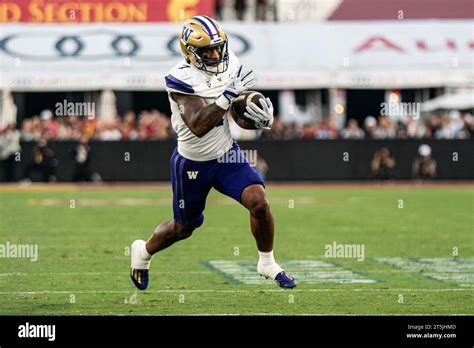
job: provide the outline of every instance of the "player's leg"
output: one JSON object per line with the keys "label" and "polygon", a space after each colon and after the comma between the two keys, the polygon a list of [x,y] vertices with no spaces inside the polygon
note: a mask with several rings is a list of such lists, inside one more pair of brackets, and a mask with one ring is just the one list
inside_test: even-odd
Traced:
{"label": "player's leg", "polygon": [[270,209],[269,203],[265,195],[264,187],[259,184],[253,184],[246,187],[241,194],[241,204],[248,209],[250,213],[250,222],[252,234],[254,235],[257,245],[259,251],[264,252],[269,252],[273,250],[274,230],[274,221],[272,213]]}
{"label": "player's leg", "polygon": [[296,281],[286,273],[276,262],[273,256],[274,221],[265,192],[263,181],[256,171],[251,167],[237,144],[229,151],[236,151],[232,156],[223,156],[223,158],[232,158],[237,160],[232,163],[220,163],[221,167],[215,181],[214,186],[217,190],[224,194],[233,198],[249,210],[250,214],[251,229],[256,241],[259,254],[259,260],[257,268],[258,272],[263,275],[276,281],[280,287],[289,288],[296,286]]}
{"label": "player's leg", "polygon": [[148,284],[148,272],[150,265],[152,256],[156,253],[170,246],[176,242],[190,237],[195,228],[184,226],[172,219],[160,224],[146,242],[143,240],[136,240],[132,243],[131,250],[131,278],[134,284],[141,290],[147,289]]}
{"label": "player's leg", "polygon": [[154,254],[170,246],[176,242],[190,237],[193,231],[203,224],[204,218],[203,213],[207,196],[211,187],[211,183],[215,170],[211,164],[204,162],[198,162],[190,161],[181,156],[175,151],[170,161],[171,171],[171,177],[173,192],[173,219],[162,223],[157,227],[147,241],[141,240],[137,240],[132,243],[131,254],[131,276],[132,280],[137,287],[142,290],[146,288],[148,284],[148,270],[150,266],[151,259]]}
{"label": "player's leg", "polygon": [[274,259],[273,251],[274,233],[274,222],[273,215],[270,209],[269,203],[266,197],[264,186],[260,184],[253,184],[248,186],[242,191],[241,198],[241,204],[249,210],[250,216],[251,231],[256,241],[259,254],[259,260],[257,266],[258,273],[268,278],[276,280],[280,287],[288,288],[292,288],[296,286],[296,280],[285,272]]}
{"label": "player's leg", "polygon": [[172,219],[162,223],[157,227],[153,233],[149,238],[146,243],[146,249],[149,254],[152,255],[170,246],[176,242],[190,237],[195,229],[195,227],[184,226]]}

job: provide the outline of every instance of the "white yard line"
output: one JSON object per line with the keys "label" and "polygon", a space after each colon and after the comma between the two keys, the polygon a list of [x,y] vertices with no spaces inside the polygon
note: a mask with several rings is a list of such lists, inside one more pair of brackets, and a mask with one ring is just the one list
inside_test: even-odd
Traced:
{"label": "white yard line", "polygon": [[[89,276],[114,275],[128,276],[129,272],[59,272],[57,273],[53,272],[33,273],[15,272],[12,273],[0,273],[0,277],[17,276],[49,276],[47,275],[56,276],[60,275],[69,276],[82,276],[80,275]],[[214,274],[210,271],[159,271],[159,274]]]}
{"label": "white yard line", "polygon": [[[356,313],[352,314],[348,313],[329,313],[325,314],[311,313],[300,313],[296,314],[280,313],[217,313],[203,313],[183,314],[184,313],[177,314],[160,314],[141,314],[138,316],[206,316],[284,316],[289,317],[296,316],[358,316],[356,317],[365,316],[432,316],[436,314],[405,313]],[[442,314],[448,316],[470,316],[470,314],[460,313],[452,313],[448,314]],[[130,314],[119,314],[112,312],[102,315],[130,316]],[[133,317],[133,313],[131,316]]]}
{"label": "white yard line", "polygon": [[[474,289],[466,288],[460,289],[456,288],[426,289],[410,289],[406,288],[388,289],[344,289],[322,288],[320,289],[299,289],[287,290],[288,294],[295,292],[453,292],[465,292],[474,291]],[[134,292],[134,290],[96,290],[76,291],[72,290],[68,291],[57,291],[44,290],[40,291],[8,291],[0,292],[0,295],[26,295],[49,294],[130,294]],[[149,293],[248,293],[271,292],[285,292],[285,289],[264,289],[242,290],[230,290],[208,289],[174,289],[172,290],[147,290],[141,293]]]}
{"label": "white yard line", "polygon": [[[128,275],[128,272],[47,272],[37,273],[15,272],[8,273],[0,273],[0,277],[17,276],[49,276],[47,275],[55,276],[59,275],[66,276],[70,275],[73,276],[78,276],[85,275],[83,276],[110,275]],[[346,271],[347,272],[354,272],[359,274],[370,273],[419,273],[423,275],[420,271],[414,270],[365,270],[358,270]],[[158,274],[201,274],[214,275],[218,273],[210,271],[157,271]],[[474,273],[470,271],[462,271],[465,273]],[[453,272],[454,275],[460,272]],[[316,271],[307,271],[310,272],[318,272]]]}
{"label": "white yard line", "polygon": [[[79,198],[75,199],[75,206],[143,206],[166,205],[172,204],[172,196],[168,197],[162,198]],[[52,198],[42,199],[32,198],[27,200],[27,205],[32,206],[57,206],[70,207],[70,199],[62,199]],[[323,204],[328,202],[328,198],[318,199],[314,197],[306,196],[298,196],[294,198],[295,204]],[[237,203],[229,198],[223,197],[209,198],[206,202],[207,205],[236,205]],[[271,200],[272,204],[288,204],[288,199],[285,197],[272,197]],[[335,199],[334,202],[339,203],[350,203],[348,198],[343,198],[339,199]]]}

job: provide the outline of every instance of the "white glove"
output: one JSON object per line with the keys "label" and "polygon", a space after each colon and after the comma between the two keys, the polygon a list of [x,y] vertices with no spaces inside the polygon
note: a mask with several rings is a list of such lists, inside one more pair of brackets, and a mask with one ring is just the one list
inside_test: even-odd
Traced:
{"label": "white glove", "polygon": [[262,104],[263,109],[260,109],[256,104],[252,102],[249,106],[246,107],[247,112],[244,113],[244,116],[254,121],[256,127],[260,129],[262,128],[266,129],[270,129],[270,128],[273,123],[274,119],[273,112],[274,114],[274,109],[270,99],[268,98],[265,99],[261,98],[259,99],[261,106]]}
{"label": "white glove", "polygon": [[255,77],[252,70],[244,69],[242,64],[237,71],[237,73],[230,84],[226,88],[224,92],[215,102],[220,107],[227,110],[234,99],[243,92],[249,89],[255,85]]}

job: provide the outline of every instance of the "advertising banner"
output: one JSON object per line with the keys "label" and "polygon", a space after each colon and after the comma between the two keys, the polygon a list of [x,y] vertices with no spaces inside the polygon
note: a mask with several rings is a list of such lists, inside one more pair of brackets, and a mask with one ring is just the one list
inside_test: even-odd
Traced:
{"label": "advertising banner", "polygon": [[[474,41],[471,21],[428,21],[380,22],[363,22],[286,24],[268,23],[222,23],[229,37],[229,47],[239,58],[241,63],[253,68],[258,79],[258,88],[268,89],[327,88],[414,88],[446,86],[451,87],[466,87],[474,84]],[[180,51],[178,37],[179,24],[162,23],[158,24],[129,24],[49,25],[17,24],[3,25],[0,31],[0,61],[1,65],[0,86],[6,86],[14,90],[82,90],[99,89],[146,90],[164,90],[164,77],[173,66],[183,59]]]}
{"label": "advertising banner", "polygon": [[21,0],[17,1],[3,0],[0,3],[0,23],[54,23],[61,24],[84,23],[133,23],[156,22],[180,22],[195,15],[201,15],[214,16],[214,0],[87,0]]}

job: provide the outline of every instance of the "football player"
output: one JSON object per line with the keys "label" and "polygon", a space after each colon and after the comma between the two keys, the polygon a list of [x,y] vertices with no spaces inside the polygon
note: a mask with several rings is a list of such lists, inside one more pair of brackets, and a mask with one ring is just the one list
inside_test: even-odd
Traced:
{"label": "football player", "polygon": [[[148,272],[152,255],[170,246],[176,242],[190,237],[194,231],[203,224],[204,218],[203,213],[208,193],[212,187],[242,204],[250,213],[250,226],[257,245],[259,256],[257,271],[260,275],[275,280],[281,288],[292,288],[296,286],[296,280],[285,272],[275,260],[273,255],[274,221],[265,192],[264,182],[248,162],[236,142],[232,139],[226,115],[234,99],[242,93],[255,85],[254,73],[240,65],[238,59],[228,47],[228,37],[216,21],[206,16],[196,16],[184,22],[179,32],[179,41],[184,60],[173,67],[165,78],[172,112],[172,125],[178,136],[178,144],[171,157],[170,163],[173,197],[173,219],[160,224],[147,241],[135,240],[131,247],[131,279],[139,290],[147,289],[149,278]],[[273,122],[273,107],[270,99],[261,98],[258,105],[252,103],[247,108],[246,117],[254,120],[256,128],[269,128]],[[218,160],[226,151],[234,151],[238,159],[237,163],[226,163]]]}

